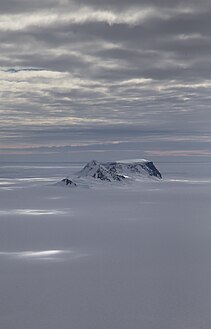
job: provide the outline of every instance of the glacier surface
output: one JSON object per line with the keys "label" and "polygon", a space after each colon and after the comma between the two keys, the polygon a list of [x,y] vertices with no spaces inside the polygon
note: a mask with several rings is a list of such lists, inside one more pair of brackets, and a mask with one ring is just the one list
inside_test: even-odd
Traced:
{"label": "glacier surface", "polygon": [[211,236],[210,221],[211,205],[210,201],[211,187],[211,163],[156,163],[164,176],[163,180],[153,179],[135,179],[132,184],[110,183],[95,184],[95,188],[74,188],[66,189],[53,183],[67,176],[71,177],[83,167],[84,163],[0,164],[0,263],[1,267],[0,280],[1,292],[0,327],[14,329],[130,329],[210,329],[211,325],[210,313],[211,301]]}

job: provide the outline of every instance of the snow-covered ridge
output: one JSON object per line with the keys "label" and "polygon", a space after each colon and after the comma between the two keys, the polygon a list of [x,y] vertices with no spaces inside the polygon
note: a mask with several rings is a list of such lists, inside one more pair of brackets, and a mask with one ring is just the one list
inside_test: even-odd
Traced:
{"label": "snow-covered ridge", "polygon": [[77,179],[92,178],[96,179],[100,181],[115,182],[120,182],[137,176],[142,177],[155,177],[161,180],[162,176],[155,166],[152,161],[145,160],[140,160],[133,162],[128,160],[126,161],[108,162],[102,163],[94,160],[86,164],[82,170],[77,173],[75,179],[71,180],[68,178],[63,179],[61,182],[63,185],[67,185],[73,187],[77,187]]}
{"label": "snow-covered ridge", "polygon": [[138,162],[116,162],[110,163],[110,162],[103,164],[110,172],[116,172],[117,174],[129,176],[140,175],[148,176],[152,176],[156,177],[160,179],[163,178],[161,174],[155,166],[152,161],[144,160],[142,160]]}
{"label": "snow-covered ridge", "polygon": [[78,177],[91,177],[99,179],[103,181],[121,181],[125,179],[125,177],[124,175],[120,175],[117,171],[113,170],[106,164],[101,163],[94,160],[85,165],[85,167],[78,173]]}

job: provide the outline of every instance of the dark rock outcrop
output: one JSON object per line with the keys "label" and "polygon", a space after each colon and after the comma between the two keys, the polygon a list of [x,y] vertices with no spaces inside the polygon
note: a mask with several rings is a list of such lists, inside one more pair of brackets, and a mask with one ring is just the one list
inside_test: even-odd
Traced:
{"label": "dark rock outcrop", "polygon": [[62,179],[62,181],[61,182],[68,186],[75,187],[78,185],[75,183],[67,177],[68,178]]}
{"label": "dark rock outcrop", "polygon": [[110,182],[115,181],[121,181],[125,179],[126,178],[122,175],[118,174],[115,172],[106,168],[104,165],[94,160],[90,162],[78,173],[78,177],[91,177],[99,179],[103,181],[108,181]]}
{"label": "dark rock outcrop", "polygon": [[152,161],[144,160],[137,162],[113,162],[103,163],[103,164],[109,171],[117,174],[128,175],[128,176],[133,175],[143,175],[143,174],[156,177],[160,179],[162,178],[162,175],[154,165]]}

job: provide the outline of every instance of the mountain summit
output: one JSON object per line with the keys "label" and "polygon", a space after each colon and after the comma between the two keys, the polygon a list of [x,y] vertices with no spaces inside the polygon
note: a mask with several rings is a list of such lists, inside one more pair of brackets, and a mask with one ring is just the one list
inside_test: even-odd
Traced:
{"label": "mountain summit", "polygon": [[103,165],[110,171],[115,173],[129,176],[140,175],[148,176],[152,176],[156,177],[160,179],[163,178],[161,174],[155,166],[152,161],[150,161],[142,159],[142,160],[131,161],[113,162],[104,163]]}
{"label": "mountain summit", "polygon": [[91,177],[102,180],[103,181],[121,181],[125,179],[124,175],[121,175],[114,171],[110,170],[110,168],[108,168],[103,164],[94,160],[85,165],[85,167],[78,173],[78,177]]}
{"label": "mountain summit", "polygon": [[161,179],[162,175],[154,165],[152,161],[145,160],[141,160],[133,162],[126,161],[118,162],[111,162],[101,163],[94,160],[85,165],[85,167],[78,173],[78,177],[91,177],[99,179],[103,181],[121,181],[132,176],[152,176]]}
{"label": "mountain summit", "polygon": [[110,182],[118,182],[127,181],[131,179],[134,180],[137,178],[142,177],[143,179],[149,177],[153,177],[157,179],[162,179],[162,176],[158,169],[155,166],[152,161],[141,159],[136,160],[127,160],[112,162],[100,162],[93,160],[89,162],[78,172],[74,176],[74,180],[67,178],[63,179],[59,184],[65,185],[69,187],[73,187],[84,186],[84,181],[87,184],[86,178],[93,178],[99,181]]}

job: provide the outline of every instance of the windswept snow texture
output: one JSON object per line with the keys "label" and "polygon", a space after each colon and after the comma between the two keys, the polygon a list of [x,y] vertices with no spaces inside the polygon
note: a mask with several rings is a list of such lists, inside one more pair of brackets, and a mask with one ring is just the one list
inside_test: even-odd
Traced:
{"label": "windswept snow texture", "polygon": [[85,163],[17,163],[0,163],[0,283],[1,291],[0,314],[0,328],[5,329],[197,329],[211,329],[211,311],[211,201],[211,162],[199,162],[182,163],[180,158],[176,163],[155,162],[163,175],[163,180],[153,179],[134,180],[132,184],[94,184],[95,188],[64,188],[54,183],[65,177],[71,177],[83,167]]}

